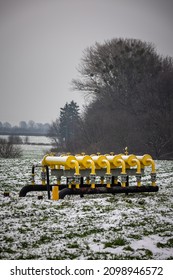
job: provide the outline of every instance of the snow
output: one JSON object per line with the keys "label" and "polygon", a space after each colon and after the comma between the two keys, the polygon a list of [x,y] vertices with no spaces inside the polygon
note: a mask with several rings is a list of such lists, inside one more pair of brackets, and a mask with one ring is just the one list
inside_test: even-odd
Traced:
{"label": "snow", "polygon": [[[173,259],[173,221],[172,217],[173,201],[173,161],[157,161],[157,183],[161,189],[156,193],[130,194],[126,197],[124,194],[112,195],[107,194],[103,195],[87,195],[82,198],[78,196],[68,196],[63,200],[56,201],[48,200],[45,192],[43,200],[37,200],[37,193],[32,193],[23,198],[19,198],[19,192],[22,187],[30,181],[32,164],[36,162],[40,161],[45,151],[45,146],[26,145],[23,159],[0,159],[0,204],[1,208],[0,215],[1,222],[0,237],[1,247],[0,258],[3,259]],[[150,181],[150,168],[147,168],[147,173],[143,179],[143,183]],[[4,197],[4,190],[10,191],[10,197]],[[122,244],[118,245],[118,241],[122,241]],[[38,174],[37,180],[40,179]]]}

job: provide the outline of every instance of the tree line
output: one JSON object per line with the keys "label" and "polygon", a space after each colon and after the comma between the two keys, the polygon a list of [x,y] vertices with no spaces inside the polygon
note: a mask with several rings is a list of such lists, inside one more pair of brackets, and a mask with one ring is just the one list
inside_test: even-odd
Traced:
{"label": "tree line", "polygon": [[41,136],[47,135],[48,131],[49,131],[50,125],[47,123],[44,124],[40,123],[36,123],[32,120],[28,121],[30,122],[21,121],[17,127],[17,125],[13,126],[8,122],[3,122],[5,123],[0,122],[0,134],[19,135],[28,135],[32,136],[37,135],[43,135]]}
{"label": "tree line", "polygon": [[79,78],[72,80],[72,86],[74,90],[79,90],[88,100],[81,113],[79,113],[79,106],[73,101],[61,108],[60,115],[51,125],[49,132],[49,136],[53,138],[57,146],[58,151],[81,152],[94,153],[98,152],[105,153],[112,151],[120,154],[127,145],[130,152],[138,154],[150,153],[156,158],[173,158],[173,127],[172,123],[173,117],[173,57],[163,57],[157,53],[153,44],[134,39],[112,39],[101,44],[97,43],[85,50],[78,68]]}

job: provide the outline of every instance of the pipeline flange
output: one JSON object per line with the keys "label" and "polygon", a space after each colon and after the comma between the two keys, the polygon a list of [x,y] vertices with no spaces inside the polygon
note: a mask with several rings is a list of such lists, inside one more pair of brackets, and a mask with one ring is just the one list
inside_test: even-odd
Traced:
{"label": "pipeline flange", "polygon": [[74,184],[77,186],[75,187],[79,187],[81,178],[81,176],[77,174],[75,174],[74,177]]}
{"label": "pipeline flange", "polygon": [[111,183],[112,175],[110,174],[105,174],[105,177],[106,183]]}
{"label": "pipeline flange", "polygon": [[90,174],[90,176],[89,176],[91,184],[95,183],[96,177],[96,175],[94,174]]}
{"label": "pipeline flange", "polygon": [[121,181],[122,183],[126,183],[127,181],[127,174],[121,174]]}

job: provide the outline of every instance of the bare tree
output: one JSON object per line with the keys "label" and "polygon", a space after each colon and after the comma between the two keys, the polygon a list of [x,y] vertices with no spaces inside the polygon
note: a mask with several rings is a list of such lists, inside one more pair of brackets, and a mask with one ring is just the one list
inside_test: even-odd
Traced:
{"label": "bare tree", "polygon": [[22,151],[20,147],[15,145],[9,138],[8,140],[0,138],[0,158],[17,158],[22,156]]}
{"label": "bare tree", "polygon": [[172,121],[172,103],[173,82],[172,78],[173,74],[173,59],[169,57],[165,58],[157,54],[152,44],[133,39],[114,39],[101,44],[97,43],[93,46],[85,50],[80,64],[78,70],[81,77],[72,81],[73,89],[81,91],[85,96],[89,96],[91,101],[90,105],[86,109],[83,118],[84,122],[85,134],[87,130],[87,138],[94,144],[97,138],[100,147],[107,150],[108,142],[110,148],[116,146],[122,149],[122,145],[126,143],[137,152],[151,152],[154,156],[159,157],[163,154],[170,152],[173,146]]}

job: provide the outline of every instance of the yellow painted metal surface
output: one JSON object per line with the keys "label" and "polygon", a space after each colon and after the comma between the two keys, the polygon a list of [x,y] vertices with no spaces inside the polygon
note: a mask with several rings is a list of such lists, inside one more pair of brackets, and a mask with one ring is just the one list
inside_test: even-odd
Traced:
{"label": "yellow painted metal surface", "polygon": [[[68,180],[68,187],[70,188],[75,185],[76,188],[80,188],[81,179],[86,181],[86,184],[90,184],[91,188],[95,188],[96,181],[96,177],[100,176],[100,184],[106,184],[107,188],[111,188],[111,184],[117,184],[120,182],[122,187],[126,187],[127,183],[126,176],[136,176],[137,186],[140,187],[141,185],[142,172],[144,172],[145,167],[151,166],[151,182],[152,186],[156,186],[156,170],[155,163],[150,154],[139,155],[129,154],[126,148],[125,154],[114,154],[112,151],[110,154],[102,155],[98,153],[90,155],[83,153],[75,155],[67,154],[63,154],[59,156],[52,154],[45,155],[42,161],[42,184],[45,185],[45,180],[44,176],[45,170],[45,166],[49,166],[51,169],[67,171],[69,170],[71,175]],[[52,191],[52,199],[57,200],[59,195],[59,191],[55,185]],[[61,183],[61,176],[56,178],[59,186]],[[34,184],[34,173],[33,176],[32,184]],[[85,175],[80,174],[88,174],[84,179]],[[119,174],[116,176],[111,174]],[[128,172],[132,169],[131,173]]]}

